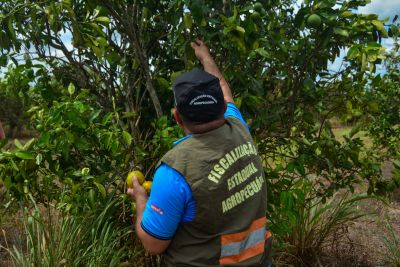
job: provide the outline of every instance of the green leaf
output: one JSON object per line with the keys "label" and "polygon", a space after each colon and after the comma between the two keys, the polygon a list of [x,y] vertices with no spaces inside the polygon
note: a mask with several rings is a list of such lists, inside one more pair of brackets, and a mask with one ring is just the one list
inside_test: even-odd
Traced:
{"label": "green leaf", "polygon": [[374,20],[370,22],[375,26],[377,30],[382,31],[384,29],[384,25],[381,21],[377,20]]}
{"label": "green leaf", "polygon": [[358,57],[359,53],[359,50],[357,46],[355,45],[356,46],[352,46],[349,50],[347,54],[347,58],[350,59],[352,59]]}
{"label": "green leaf", "polygon": [[187,29],[191,29],[193,24],[192,18],[190,13],[185,13],[184,18],[184,22],[185,26]]}
{"label": "green leaf", "polygon": [[43,157],[41,153],[39,153],[36,157],[36,164],[39,165],[40,165],[43,159]]}
{"label": "green leaf", "polygon": [[34,155],[32,153],[25,151],[17,151],[15,154],[18,158],[23,159],[35,159]]}
{"label": "green leaf", "polygon": [[95,18],[95,21],[105,23],[103,24],[108,24],[110,23],[110,19],[109,18],[104,16],[100,16],[100,17]]}
{"label": "green leaf", "polygon": [[102,124],[105,125],[111,120],[113,116],[113,112],[109,112],[108,114],[104,116],[102,120]]}
{"label": "green leaf", "polygon": [[33,138],[31,139],[26,143],[24,145],[23,150],[27,150],[30,149],[33,143],[33,142],[37,139]]}
{"label": "green leaf", "polygon": [[14,142],[15,145],[18,149],[23,150],[24,150],[24,147],[23,146],[18,139],[15,139]]}
{"label": "green leaf", "polygon": [[[0,57],[0,66],[2,67],[6,67],[8,60],[8,58],[6,54],[2,54]],[[2,45],[0,41],[0,47],[4,46]],[[1,36],[0,38],[1,40]]]}
{"label": "green leaf", "polygon": [[76,112],[72,111],[71,111],[66,114],[68,119],[72,124],[81,128],[86,128],[86,125],[82,120],[77,114]]}
{"label": "green leaf", "polygon": [[83,169],[82,167],[81,174],[84,175],[88,175],[90,171],[90,168],[86,167],[84,167]]}
{"label": "green leaf", "polygon": [[349,11],[344,11],[341,15],[342,17],[347,18],[353,16],[353,12]]}
{"label": "green leaf", "polygon": [[10,159],[12,168],[17,171],[19,171],[19,169],[17,165],[13,159]]}
{"label": "green leaf", "polygon": [[123,131],[122,134],[125,142],[129,145],[131,145],[132,141],[132,137],[127,131]]}
{"label": "green leaf", "polygon": [[44,132],[44,134],[43,132],[38,140],[38,144],[42,146],[47,146],[49,142],[50,138],[50,134],[48,132]]}
{"label": "green leaf", "polygon": [[394,166],[398,169],[400,169],[400,160],[394,160],[393,163]]}
{"label": "green leaf", "polygon": [[103,198],[106,197],[106,192],[105,188],[102,184],[95,182],[94,183],[98,189]]}
{"label": "green leaf", "polygon": [[178,72],[173,72],[171,75],[171,83],[174,82],[177,77],[184,73],[183,71],[176,71]]}
{"label": "green leaf", "polygon": [[112,64],[116,64],[120,63],[121,59],[122,59],[120,55],[114,51],[109,51],[107,55],[106,54],[106,59]]}
{"label": "green leaf", "polygon": [[159,77],[156,78],[158,84],[161,88],[166,89],[170,89],[170,85],[168,81],[164,78],[159,76]]}
{"label": "green leaf", "polygon": [[379,106],[377,102],[375,101],[371,101],[369,102],[368,103],[368,107],[372,110],[370,111],[377,112],[379,111]]}
{"label": "green leaf", "polygon": [[73,83],[70,83],[68,87],[68,91],[70,95],[73,95],[75,91],[75,87]]}
{"label": "green leaf", "polygon": [[365,71],[367,64],[367,57],[366,53],[362,53],[361,64],[361,71]]}
{"label": "green leaf", "polygon": [[11,176],[10,178],[9,176],[4,179],[4,184],[7,189],[10,189],[13,185],[11,178]]}
{"label": "green leaf", "polygon": [[94,45],[91,46],[91,47],[93,51],[98,58],[101,58],[104,52],[104,50]]}
{"label": "green leaf", "polygon": [[240,26],[237,26],[235,27],[236,31],[237,31],[243,34],[245,33],[245,29],[244,28]]}
{"label": "green leaf", "polygon": [[7,138],[0,140],[0,149],[4,147],[8,142]]}
{"label": "green leaf", "polygon": [[334,33],[341,36],[346,38],[349,37],[349,34],[347,30],[340,28],[334,28]]}
{"label": "green leaf", "polygon": [[351,138],[355,137],[353,136],[360,132],[360,128],[362,127],[359,126],[355,126],[357,127],[353,127],[348,135],[349,135],[350,139]]}
{"label": "green leaf", "polygon": [[289,162],[289,164],[287,166],[287,171],[291,173],[293,173],[295,169],[295,163],[293,162]]}
{"label": "green leaf", "polygon": [[347,110],[351,112],[353,108],[352,102],[349,100],[347,101],[346,102],[346,106]]}
{"label": "green leaf", "polygon": [[15,42],[16,40],[16,35],[13,25],[13,19],[14,19],[11,15],[8,20],[8,29],[11,35],[11,37]]}
{"label": "green leaf", "polygon": [[299,162],[296,166],[295,165],[296,169],[300,175],[305,176],[305,169],[303,164]]}

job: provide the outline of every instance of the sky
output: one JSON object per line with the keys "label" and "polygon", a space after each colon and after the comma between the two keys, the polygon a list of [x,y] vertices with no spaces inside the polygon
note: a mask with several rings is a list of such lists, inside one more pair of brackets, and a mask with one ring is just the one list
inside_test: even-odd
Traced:
{"label": "sky", "polygon": [[393,18],[397,13],[400,17],[400,0],[372,0],[371,3],[359,9],[360,13],[372,13],[379,14],[379,19],[383,19],[389,16],[389,17]]}
{"label": "sky", "polygon": [[[379,19],[384,19],[390,16],[390,20],[387,22],[391,22],[396,14],[400,16],[400,0],[372,0],[371,3],[363,7],[359,8],[358,13],[368,14],[371,13],[378,14]],[[332,63],[327,67],[334,71],[338,70],[342,64],[343,58],[347,53],[348,49],[341,50],[341,55]],[[392,48],[394,43],[392,38],[382,39],[382,44],[388,51]],[[378,65],[377,72],[380,73],[384,72],[381,66]]]}

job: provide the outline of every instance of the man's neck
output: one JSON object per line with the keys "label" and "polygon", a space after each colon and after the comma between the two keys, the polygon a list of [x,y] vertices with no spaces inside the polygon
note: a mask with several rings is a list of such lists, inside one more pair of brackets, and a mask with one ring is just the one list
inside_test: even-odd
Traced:
{"label": "man's neck", "polygon": [[204,124],[196,125],[184,126],[184,130],[186,134],[199,134],[207,132],[218,128],[224,124],[225,120],[225,118],[220,118],[222,119],[215,120]]}

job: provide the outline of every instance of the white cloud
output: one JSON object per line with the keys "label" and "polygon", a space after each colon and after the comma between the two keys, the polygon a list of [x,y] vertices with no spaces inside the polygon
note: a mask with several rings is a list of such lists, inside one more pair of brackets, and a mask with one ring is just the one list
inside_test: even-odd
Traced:
{"label": "white cloud", "polygon": [[385,19],[383,18],[389,17],[392,19],[396,14],[400,15],[400,0],[372,0],[372,2],[364,7],[359,8],[359,12],[362,13],[367,13],[365,14],[373,13],[378,14],[380,19]]}

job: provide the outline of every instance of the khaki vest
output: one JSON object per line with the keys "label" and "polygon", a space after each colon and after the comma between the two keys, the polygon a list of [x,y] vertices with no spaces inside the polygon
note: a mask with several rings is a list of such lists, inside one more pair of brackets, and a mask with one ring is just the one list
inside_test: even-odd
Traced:
{"label": "khaki vest", "polygon": [[182,174],[191,188],[195,201],[195,217],[192,222],[181,224],[163,256],[162,266],[174,267],[193,266],[266,266],[268,259],[265,247],[269,245],[270,233],[266,229],[266,186],[262,164],[250,135],[248,131],[239,120],[232,118],[226,118],[225,124],[217,129],[201,134],[196,134],[178,144],[160,160]]}

